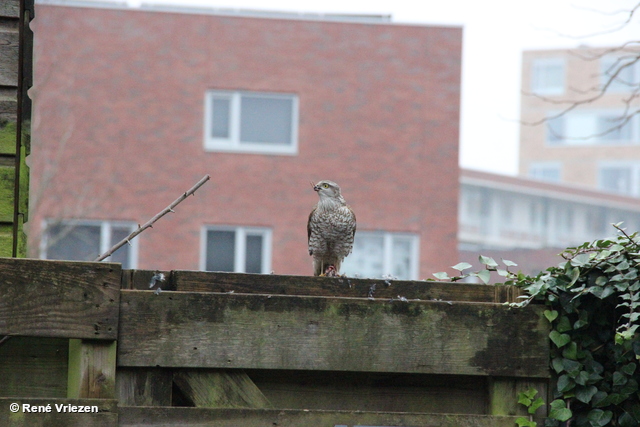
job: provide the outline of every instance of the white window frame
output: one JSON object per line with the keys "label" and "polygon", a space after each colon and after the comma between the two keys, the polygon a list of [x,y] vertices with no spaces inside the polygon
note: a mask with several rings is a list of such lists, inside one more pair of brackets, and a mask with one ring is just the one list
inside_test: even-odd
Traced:
{"label": "white window frame", "polygon": [[261,259],[262,269],[260,274],[268,274],[272,271],[271,267],[272,257],[272,229],[264,227],[240,226],[216,225],[206,225],[201,228],[200,271],[206,271],[207,251],[207,231],[230,231],[235,232],[234,265],[234,272],[241,273],[245,273],[246,257],[246,237],[249,235],[260,235],[263,239]]}
{"label": "white window frame", "polygon": [[[531,75],[530,88],[532,93],[540,95],[560,95],[565,92],[566,76],[566,66],[564,58],[537,58],[532,60],[531,65]],[[543,74],[548,72],[545,68],[552,66],[559,66],[562,68],[562,84],[559,86],[550,86],[544,85],[545,77]]]}
{"label": "white window frame", "polygon": [[409,240],[410,244],[410,258],[409,277],[402,280],[418,280],[420,260],[419,257],[419,236],[411,233],[378,231],[362,231],[358,230],[355,237],[364,235],[374,237],[382,237],[383,241],[383,246],[382,267],[383,275],[388,275],[392,274],[393,258],[392,260],[393,240],[395,237]]}
{"label": "white window frame", "polygon": [[[205,101],[204,110],[205,114],[204,125],[204,151],[249,153],[260,154],[287,155],[296,155],[298,151],[299,100],[297,95],[293,94],[262,92],[238,91],[208,90],[205,94]],[[268,144],[256,142],[241,142],[240,138],[241,96],[261,97],[292,100],[292,123],[290,144]],[[211,136],[213,123],[212,118],[212,101],[214,97],[226,98],[230,101],[229,122],[229,138],[215,138]]]}
{"label": "white window frame", "polygon": [[[112,246],[111,241],[111,230],[116,227],[121,228],[128,228],[131,233],[139,226],[135,223],[130,221],[87,220],[79,220],[75,219],[69,220],[58,220],[48,219],[43,221],[42,230],[42,237],[40,240],[39,255],[40,259],[47,259],[48,239],[48,226],[61,224],[74,227],[79,226],[100,226],[100,232],[99,253],[102,254],[109,250]],[[133,238],[129,243],[129,250],[128,269],[136,269],[138,265],[138,239]],[[108,262],[112,261],[110,256],[103,261]]]}

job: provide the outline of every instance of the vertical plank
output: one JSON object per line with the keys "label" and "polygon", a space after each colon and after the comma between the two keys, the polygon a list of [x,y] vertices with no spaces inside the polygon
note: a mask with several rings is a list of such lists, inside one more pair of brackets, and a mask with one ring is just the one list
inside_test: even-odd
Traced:
{"label": "vertical plank", "polygon": [[[518,403],[518,394],[532,388],[536,389],[539,393],[535,396],[542,398],[548,405],[547,396],[548,385],[546,381],[506,378],[492,378],[489,382],[489,414],[494,415],[511,415],[528,416],[527,408],[523,405]],[[534,420],[540,424],[547,414],[547,406],[544,405],[538,409],[534,415]]]}
{"label": "vertical plank", "polygon": [[116,348],[116,341],[108,342],[91,340],[69,339],[69,348],[68,388],[67,398],[92,398],[115,399]]}
{"label": "vertical plank", "polygon": [[156,368],[118,368],[116,374],[116,385],[118,402],[120,406],[171,406],[172,400],[172,378],[173,374],[171,370]]}

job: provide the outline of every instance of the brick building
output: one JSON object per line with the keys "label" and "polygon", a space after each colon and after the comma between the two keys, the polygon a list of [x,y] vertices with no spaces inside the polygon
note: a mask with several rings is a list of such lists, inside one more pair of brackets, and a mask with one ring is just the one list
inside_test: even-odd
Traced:
{"label": "brick building", "polygon": [[[607,192],[636,197],[640,197],[640,117],[637,113],[640,103],[636,95],[640,84],[640,65],[637,61],[640,49],[632,44],[622,47],[596,48],[586,47],[558,50],[536,50],[523,52],[523,66],[521,118],[525,124],[521,126],[520,149],[520,174],[532,178],[586,186]],[[563,115],[558,115],[573,102],[583,100],[583,104]],[[526,125],[546,118],[546,122],[536,126]]]}
{"label": "brick building", "polygon": [[344,269],[366,276],[388,274],[420,279],[457,262],[458,136],[462,29],[392,24],[383,18],[282,15],[252,16],[248,13],[169,11],[57,4],[40,2],[33,25],[35,36],[34,106],[30,232],[32,254],[50,258],[89,259],[162,209],[204,175],[209,173],[212,180],[170,214],[113,257],[128,267],[151,269],[205,269],[290,274],[311,274],[311,260],[307,253],[305,228],[308,214],[317,199],[308,182],[327,178],[338,182],[359,220],[356,247]]}

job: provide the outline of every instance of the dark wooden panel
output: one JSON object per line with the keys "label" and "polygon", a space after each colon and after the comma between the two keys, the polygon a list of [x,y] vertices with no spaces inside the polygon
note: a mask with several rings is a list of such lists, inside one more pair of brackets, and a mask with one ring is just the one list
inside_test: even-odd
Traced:
{"label": "dark wooden panel", "polygon": [[172,396],[172,380],[173,372],[169,370],[157,368],[148,368],[150,369],[138,368],[131,369],[125,368],[121,368],[116,370],[116,388],[119,405],[124,406],[171,406]]}
{"label": "dark wooden panel", "polygon": [[[409,299],[455,301],[494,302],[503,302],[511,300],[514,288],[507,286],[491,286],[474,284],[426,281],[409,281],[373,279],[335,278],[304,276],[263,275],[255,274],[185,271],[172,271],[171,288],[180,291],[215,292],[226,292],[283,295],[338,296],[364,298],[370,297],[389,299],[403,297]],[[134,289],[142,289],[142,286],[133,286]]]}
{"label": "dark wooden panel", "polygon": [[34,260],[7,258],[0,258],[0,335],[15,335],[115,340],[117,337],[121,264]]}
{"label": "dark wooden panel", "polygon": [[18,70],[19,36],[18,31],[7,30],[0,27],[0,86],[18,86]]}
{"label": "dark wooden panel", "polygon": [[223,408],[266,408],[273,407],[244,371],[240,370],[203,370],[179,370],[174,373],[173,382],[179,389],[185,399],[196,407]]}
{"label": "dark wooden panel", "polygon": [[0,396],[66,397],[67,389],[68,340],[59,338],[8,337],[0,346]]}
{"label": "dark wooden panel", "polygon": [[262,409],[217,409],[195,408],[159,408],[119,407],[119,425],[129,427],[174,426],[190,425],[218,427],[263,427],[267,426],[290,427],[310,426],[317,427],[333,427],[337,425],[345,425],[351,427],[355,425],[384,426],[405,426],[454,427],[514,427],[516,417],[508,416],[459,415],[416,414],[375,412],[347,411],[294,410]]}
{"label": "dark wooden panel", "polygon": [[[118,423],[117,402],[113,400],[97,399],[62,399],[46,398],[42,399],[14,397],[12,398],[0,398],[0,425],[8,427],[22,427],[26,426],[33,427],[116,427]],[[34,412],[24,411],[25,404],[27,409],[32,410],[32,406],[37,411],[50,405],[51,412]],[[16,412],[11,412],[10,404],[17,404],[20,409]],[[97,412],[70,412],[74,409],[85,411],[97,410]]]}
{"label": "dark wooden panel", "polygon": [[412,302],[342,298],[177,292],[123,291],[121,295],[121,318],[118,348],[118,365],[124,366],[198,367],[213,368],[280,369],[424,373],[526,377],[548,377],[548,323],[542,315],[542,307],[530,306],[523,309],[513,309],[501,304],[446,302]]}

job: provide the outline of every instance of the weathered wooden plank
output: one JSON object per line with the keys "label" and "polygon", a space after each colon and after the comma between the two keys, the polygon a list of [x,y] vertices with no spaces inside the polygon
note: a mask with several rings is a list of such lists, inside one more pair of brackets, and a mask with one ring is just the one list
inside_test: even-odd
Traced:
{"label": "weathered wooden plank", "polygon": [[[488,378],[479,376],[466,376],[357,372],[298,371],[251,370],[246,372],[260,390],[275,408],[333,410],[351,410],[397,412],[427,413],[488,414]],[[511,398],[516,401],[516,394]]]}
{"label": "weathered wooden plank", "polygon": [[59,338],[11,337],[0,344],[0,396],[66,397],[67,386],[66,382],[68,361],[68,340]]}
{"label": "weathered wooden plank", "polygon": [[14,207],[14,193],[15,171],[15,167],[11,166],[0,166],[0,222],[7,223],[13,223]]}
{"label": "weathered wooden plank", "polygon": [[[117,401],[102,399],[85,399],[33,398],[11,397],[9,398],[0,398],[0,425],[4,427],[88,427],[116,427],[118,423]],[[18,411],[14,412],[10,409],[12,404],[17,404]],[[52,408],[50,412],[39,412],[48,408]]]}
{"label": "weathered wooden plank", "polygon": [[2,29],[4,30],[0,30],[0,86],[18,86],[19,55],[19,35],[18,31],[9,31]]}
{"label": "weathered wooden plank", "polygon": [[106,398],[115,399],[116,342],[90,340],[70,339],[69,344],[69,361],[67,398]]}
{"label": "weathered wooden plank", "polygon": [[173,382],[180,390],[183,396],[196,407],[223,408],[268,408],[272,406],[268,400],[256,386],[246,373],[240,370],[217,370],[213,371],[193,370],[181,370],[174,373]]}
{"label": "weathered wooden plank", "polygon": [[520,309],[513,309],[501,304],[418,301],[396,301],[342,298],[178,292],[125,291],[121,292],[121,317],[118,356],[118,366],[147,366],[262,369],[300,369],[338,371],[401,372],[526,377],[548,377],[548,322],[542,317],[542,307],[530,306]]}
{"label": "weathered wooden plank", "polygon": [[118,326],[119,294],[121,270],[120,264],[17,259],[11,258],[0,258],[0,335],[18,335],[113,340],[117,338]]}
{"label": "weathered wooden plank", "polygon": [[20,8],[20,0],[3,0],[0,4],[0,16],[2,17],[15,18],[19,18]]}
{"label": "weathered wooden plank", "polygon": [[[491,286],[456,282],[410,281],[375,279],[335,278],[304,276],[294,276],[190,271],[172,271],[171,288],[180,291],[249,293],[283,295],[339,296],[346,297],[366,298],[370,296],[387,299],[403,297],[409,299],[455,301],[494,302],[508,302],[512,291],[510,286]],[[142,286],[134,286],[135,289],[142,289]]]}
{"label": "weathered wooden plank", "polygon": [[172,383],[173,371],[159,368],[149,368],[151,369],[139,368],[131,369],[125,368],[121,368],[116,370],[116,385],[118,402],[120,406],[172,406]]}
{"label": "weathered wooden plank", "polygon": [[514,427],[516,417],[510,416],[421,414],[351,411],[293,410],[267,409],[220,409],[198,408],[161,408],[119,407],[119,425],[123,427],[144,427],[178,425],[190,425],[220,427],[263,427],[267,426],[290,427],[310,426],[323,427],[366,425],[371,426],[418,426],[441,427]]}

